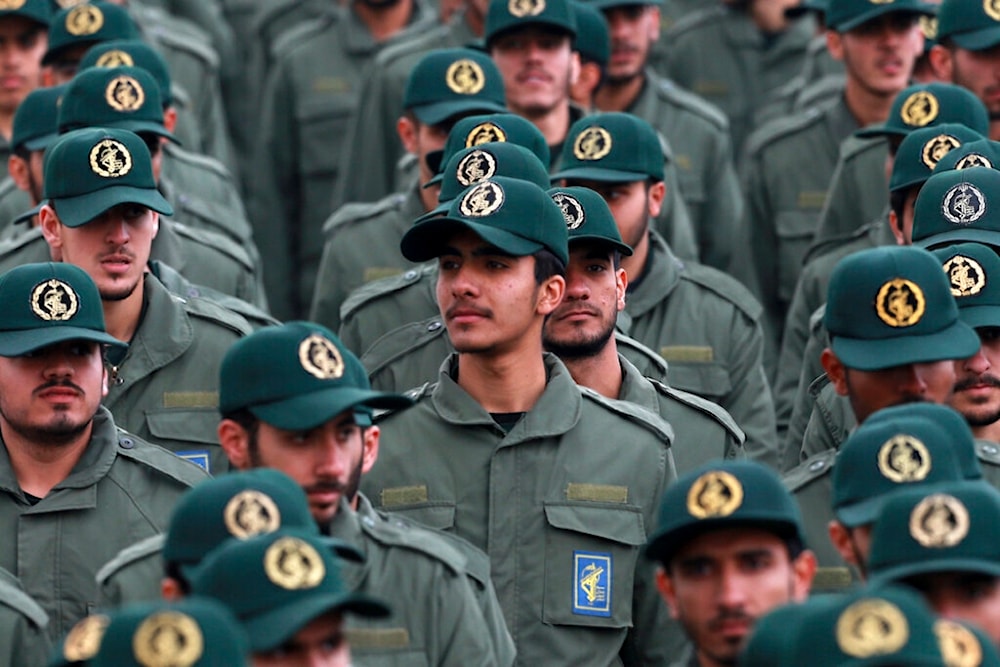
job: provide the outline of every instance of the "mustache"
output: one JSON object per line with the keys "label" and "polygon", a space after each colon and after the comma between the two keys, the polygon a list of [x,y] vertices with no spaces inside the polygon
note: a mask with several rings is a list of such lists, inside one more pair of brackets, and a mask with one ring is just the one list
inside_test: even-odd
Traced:
{"label": "mustache", "polygon": [[719,629],[725,623],[734,621],[743,622],[751,626],[755,623],[755,618],[745,613],[737,611],[731,612],[723,612],[718,615],[709,621],[709,629],[714,631]]}
{"label": "mustache", "polygon": [[446,309],[445,314],[445,319],[452,319],[457,311],[463,311],[470,312],[483,317],[490,318],[493,316],[493,312],[489,309],[458,302]]}
{"label": "mustache", "polygon": [[326,482],[319,482],[303,488],[306,493],[325,492],[334,492],[343,494],[346,490],[346,486],[336,481],[330,481]]}
{"label": "mustache", "polygon": [[961,391],[966,390],[978,385],[983,385],[1000,388],[1000,378],[989,374],[982,374],[982,375],[966,378],[956,383],[953,391]]}
{"label": "mustache", "polygon": [[36,388],[35,393],[37,394],[52,388],[70,388],[81,394],[85,393],[83,389],[77,385],[67,380],[51,380]]}

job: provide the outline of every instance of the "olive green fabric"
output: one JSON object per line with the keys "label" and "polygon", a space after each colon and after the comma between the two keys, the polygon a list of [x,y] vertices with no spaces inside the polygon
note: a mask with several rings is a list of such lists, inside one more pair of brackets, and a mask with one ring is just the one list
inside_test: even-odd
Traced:
{"label": "olive green fabric", "polygon": [[89,443],[70,475],[37,504],[31,505],[20,489],[5,447],[0,449],[0,486],[4,499],[0,509],[0,522],[9,537],[0,548],[0,565],[18,576],[26,590],[49,614],[48,636],[55,640],[90,611],[97,601],[97,589],[94,576],[98,568],[125,546],[165,530],[174,504],[185,490],[205,477],[204,471],[141,439],[117,429],[108,409],[101,407],[96,414]]}
{"label": "olive green fabric", "polygon": [[44,665],[51,651],[49,637],[44,633],[49,618],[42,608],[24,592],[19,581],[9,572],[0,567],[0,648],[0,667],[21,667],[25,665]]}
{"label": "olive green fabric", "polygon": [[[436,528],[454,531],[488,552],[499,600],[517,645],[519,664],[550,664],[553,660],[589,664],[614,664],[620,659],[647,662],[666,661],[676,648],[665,644],[666,610],[652,584],[653,569],[639,558],[660,492],[676,477],[668,443],[673,438],[669,426],[643,409],[600,397],[588,390],[578,390],[565,367],[551,355],[545,355],[546,389],[533,407],[508,434],[453,380],[457,361],[453,356],[444,362],[438,384],[421,394],[413,408],[376,419],[382,430],[380,460],[361,485],[384,509],[398,512]],[[594,594],[588,599],[580,577],[596,570]],[[409,446],[415,439],[423,443],[420,457],[414,459]],[[610,438],[631,443],[627,449],[605,447]]]}

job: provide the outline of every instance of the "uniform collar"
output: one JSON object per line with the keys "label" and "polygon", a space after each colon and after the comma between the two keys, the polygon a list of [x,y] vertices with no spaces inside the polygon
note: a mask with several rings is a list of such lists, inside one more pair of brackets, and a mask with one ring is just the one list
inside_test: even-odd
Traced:
{"label": "uniform collar", "polygon": [[654,308],[670,294],[679,282],[684,263],[674,255],[666,241],[654,230],[649,231],[650,249],[645,269],[641,281],[635,289],[628,294],[625,311],[618,314],[619,329],[627,334],[631,326],[631,321],[643,315]]}
{"label": "uniform collar", "polygon": [[189,317],[185,311],[182,298],[171,294],[154,274],[146,273],[143,286],[148,305],[131,341],[126,357],[120,366],[128,365],[127,377],[133,383],[139,378],[167,365],[184,354],[194,341],[194,329]]}
{"label": "uniform collar", "polygon": [[620,353],[618,355],[620,365],[622,369],[622,383],[617,399],[636,404],[659,415],[659,402],[656,390],[650,382],[644,378],[639,370]]}

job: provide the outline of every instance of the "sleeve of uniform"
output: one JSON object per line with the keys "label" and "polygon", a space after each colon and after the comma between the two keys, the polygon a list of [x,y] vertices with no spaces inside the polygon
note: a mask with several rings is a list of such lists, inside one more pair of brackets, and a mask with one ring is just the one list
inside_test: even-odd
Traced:
{"label": "sleeve of uniform", "polygon": [[[5,651],[0,651],[0,667],[29,667],[45,665],[52,652],[52,647],[43,627],[36,625],[25,618],[21,617],[13,628],[4,645],[8,647]],[[10,655],[3,655],[6,651]]]}
{"label": "sleeve of uniform", "polygon": [[835,238],[842,237],[849,234],[870,220],[872,216],[866,213],[861,205],[862,199],[844,167],[845,163],[842,152],[831,179],[825,204],[820,214],[815,235],[813,239],[813,245]]}
{"label": "sleeve of uniform", "polygon": [[777,430],[779,441],[783,441],[787,433],[799,384],[805,351],[810,331],[810,317],[814,308],[810,309],[806,283],[809,279],[808,268],[801,274],[791,301],[783,332],[773,387]]}
{"label": "sleeve of uniform", "polygon": [[666,191],[661,213],[655,221],[655,226],[668,242],[673,252],[678,258],[690,261],[698,261],[699,249],[693,224],[689,212],[680,195],[676,167],[668,162],[665,166],[664,180],[666,187]]}
{"label": "sleeve of uniform", "polygon": [[734,248],[738,238],[737,233],[739,227],[743,222],[743,196],[733,164],[733,158],[728,134],[715,134],[710,156],[706,158],[705,163],[710,173],[705,174],[704,181],[712,186],[706,197],[703,219],[698,221],[697,230],[701,261],[705,264],[726,271],[730,265],[734,254]]}
{"label": "sleeve of uniform", "polygon": [[810,330],[802,357],[797,363],[799,375],[786,435],[782,444],[783,456],[782,469],[788,470],[798,465],[802,459],[801,452],[806,429],[815,404],[817,394],[829,382],[819,360],[823,349],[826,345],[824,331],[813,326],[811,320]]}
{"label": "sleeve of uniform", "polygon": [[466,667],[470,665],[481,665],[485,667],[497,667],[498,663],[493,649],[492,636],[472,591],[463,574],[449,575],[442,577],[436,600],[438,608],[432,612],[439,618],[440,634],[437,638],[438,646],[429,648],[428,655],[438,657],[434,664],[444,667]]}
{"label": "sleeve of uniform", "polygon": [[[336,257],[337,249],[335,245],[336,228],[326,238],[317,274],[316,286],[313,295],[313,301],[310,307],[310,320],[326,327],[333,331],[337,331],[341,326],[340,307],[349,294],[343,289],[344,282],[339,278]],[[341,171],[345,174],[350,172]]]}

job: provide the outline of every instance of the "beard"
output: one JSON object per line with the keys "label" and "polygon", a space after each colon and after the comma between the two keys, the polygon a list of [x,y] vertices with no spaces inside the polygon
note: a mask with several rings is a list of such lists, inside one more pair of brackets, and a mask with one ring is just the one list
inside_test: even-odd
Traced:
{"label": "beard", "polygon": [[604,350],[615,331],[615,320],[611,319],[598,332],[588,335],[579,335],[567,340],[555,340],[548,336],[544,336],[544,346],[546,350],[565,360],[575,360],[589,358],[596,356]]}
{"label": "beard", "polygon": [[79,423],[71,421],[68,416],[63,414],[47,424],[41,425],[33,425],[21,423],[15,420],[11,420],[7,415],[3,415],[4,419],[11,430],[19,435],[26,441],[45,447],[60,447],[72,443],[85,433],[92,420],[87,420]]}

